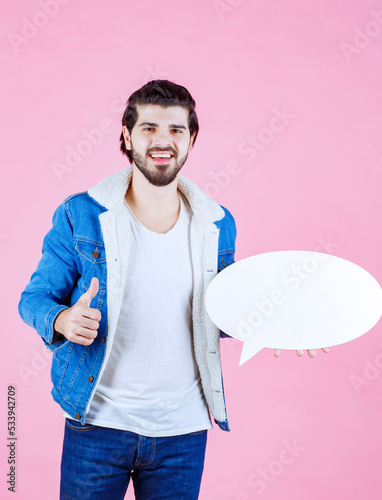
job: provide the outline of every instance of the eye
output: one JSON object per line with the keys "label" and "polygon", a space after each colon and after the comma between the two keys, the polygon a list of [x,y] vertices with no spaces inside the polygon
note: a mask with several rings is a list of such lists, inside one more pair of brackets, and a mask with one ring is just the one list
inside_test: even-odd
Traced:
{"label": "eye", "polygon": [[147,127],[142,130],[153,130],[153,127]]}
{"label": "eye", "polygon": [[182,131],[178,129],[172,129],[173,131],[178,133],[182,133]]}

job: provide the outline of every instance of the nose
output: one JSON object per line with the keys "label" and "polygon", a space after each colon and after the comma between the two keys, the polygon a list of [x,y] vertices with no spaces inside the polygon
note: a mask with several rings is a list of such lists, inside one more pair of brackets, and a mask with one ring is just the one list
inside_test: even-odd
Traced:
{"label": "nose", "polygon": [[155,147],[159,147],[163,148],[168,147],[173,147],[173,144],[170,136],[167,132],[159,130],[158,130],[154,136],[152,146]]}

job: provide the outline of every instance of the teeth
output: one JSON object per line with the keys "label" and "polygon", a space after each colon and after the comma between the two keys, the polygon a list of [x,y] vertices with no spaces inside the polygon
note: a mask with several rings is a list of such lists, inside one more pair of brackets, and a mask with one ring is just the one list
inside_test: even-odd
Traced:
{"label": "teeth", "polygon": [[169,154],[151,154],[153,155],[149,155],[153,158],[171,158],[171,155]]}

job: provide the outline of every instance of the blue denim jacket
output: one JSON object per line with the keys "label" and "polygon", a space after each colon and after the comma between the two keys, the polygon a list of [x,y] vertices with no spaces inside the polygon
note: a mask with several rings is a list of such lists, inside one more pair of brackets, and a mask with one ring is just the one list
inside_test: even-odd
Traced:
{"label": "blue denim jacket", "polygon": [[[111,175],[85,192],[77,193],[67,197],[54,213],[52,227],[43,240],[42,257],[29,283],[21,295],[19,310],[20,317],[38,332],[47,348],[53,351],[51,378],[53,383],[52,396],[68,414],[84,424],[91,399],[111,351],[122,298],[129,248],[129,227],[126,208],[123,203],[125,194],[132,177],[132,165],[126,169]],[[206,195],[198,186],[179,174],[178,187],[189,203],[193,213],[190,225],[190,241],[194,281],[192,308],[193,338],[195,358],[199,368],[203,390],[209,409],[220,428],[229,431],[224,394],[219,338],[227,336],[214,325],[206,313],[204,297],[207,286],[217,273],[234,262],[236,227],[231,213]],[[54,331],[53,325],[58,314],[64,309],[72,306],[89,287],[93,276],[99,279],[99,290],[89,306],[101,310],[101,319],[97,336],[89,347],[74,343]]]}

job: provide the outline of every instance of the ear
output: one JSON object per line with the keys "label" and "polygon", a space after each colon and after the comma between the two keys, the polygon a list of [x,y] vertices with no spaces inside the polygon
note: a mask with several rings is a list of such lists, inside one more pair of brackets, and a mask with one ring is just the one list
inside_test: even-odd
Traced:
{"label": "ear", "polygon": [[124,138],[125,146],[127,150],[131,150],[131,138],[130,133],[126,126],[123,126],[122,131],[123,136]]}
{"label": "ear", "polygon": [[196,134],[196,132],[194,132],[191,137],[190,142],[189,151],[190,153],[190,151],[194,146],[194,142]]}

